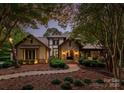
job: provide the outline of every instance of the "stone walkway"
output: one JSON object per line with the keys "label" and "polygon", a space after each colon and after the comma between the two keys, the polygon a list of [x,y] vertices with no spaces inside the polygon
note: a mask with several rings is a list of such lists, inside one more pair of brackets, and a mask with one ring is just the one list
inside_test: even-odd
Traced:
{"label": "stone walkway", "polygon": [[80,69],[77,65],[78,64],[67,64],[69,65],[69,69],[62,70],[58,70],[46,71],[32,71],[17,73],[13,74],[3,75],[0,76],[0,80],[14,78],[27,76],[36,75],[49,74],[53,74],[66,73],[77,71]]}

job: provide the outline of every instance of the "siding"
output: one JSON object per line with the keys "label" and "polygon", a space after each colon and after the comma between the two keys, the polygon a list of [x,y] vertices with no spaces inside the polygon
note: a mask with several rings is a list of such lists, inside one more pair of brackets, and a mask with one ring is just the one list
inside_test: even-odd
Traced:
{"label": "siding", "polygon": [[[49,51],[46,46],[45,46],[34,38],[35,37],[30,37],[28,38],[19,45],[17,47],[17,56],[18,60],[24,60],[24,49],[27,48],[34,47],[32,48],[36,48],[38,49],[37,52],[38,57],[37,55],[38,59],[43,59],[47,60],[48,58]],[[31,38],[33,42],[31,44]]]}

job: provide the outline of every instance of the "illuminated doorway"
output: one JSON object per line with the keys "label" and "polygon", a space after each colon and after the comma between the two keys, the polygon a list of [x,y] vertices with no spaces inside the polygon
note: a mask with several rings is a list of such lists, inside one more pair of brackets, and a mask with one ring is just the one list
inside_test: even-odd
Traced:
{"label": "illuminated doorway", "polygon": [[73,50],[69,50],[67,53],[66,58],[68,60],[73,60],[74,58],[74,51]]}

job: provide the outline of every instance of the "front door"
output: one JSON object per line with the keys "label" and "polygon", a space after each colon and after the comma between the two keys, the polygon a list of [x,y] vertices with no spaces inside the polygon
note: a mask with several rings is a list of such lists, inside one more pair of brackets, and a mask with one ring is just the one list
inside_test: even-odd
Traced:
{"label": "front door", "polygon": [[67,53],[67,59],[69,60],[73,60],[74,58],[74,54],[73,50],[69,50]]}

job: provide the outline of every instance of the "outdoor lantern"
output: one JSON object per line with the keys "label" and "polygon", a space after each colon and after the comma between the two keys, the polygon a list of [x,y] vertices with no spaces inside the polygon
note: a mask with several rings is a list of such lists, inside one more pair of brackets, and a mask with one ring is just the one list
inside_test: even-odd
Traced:
{"label": "outdoor lantern", "polygon": [[12,45],[13,41],[13,40],[10,36],[9,41]]}

